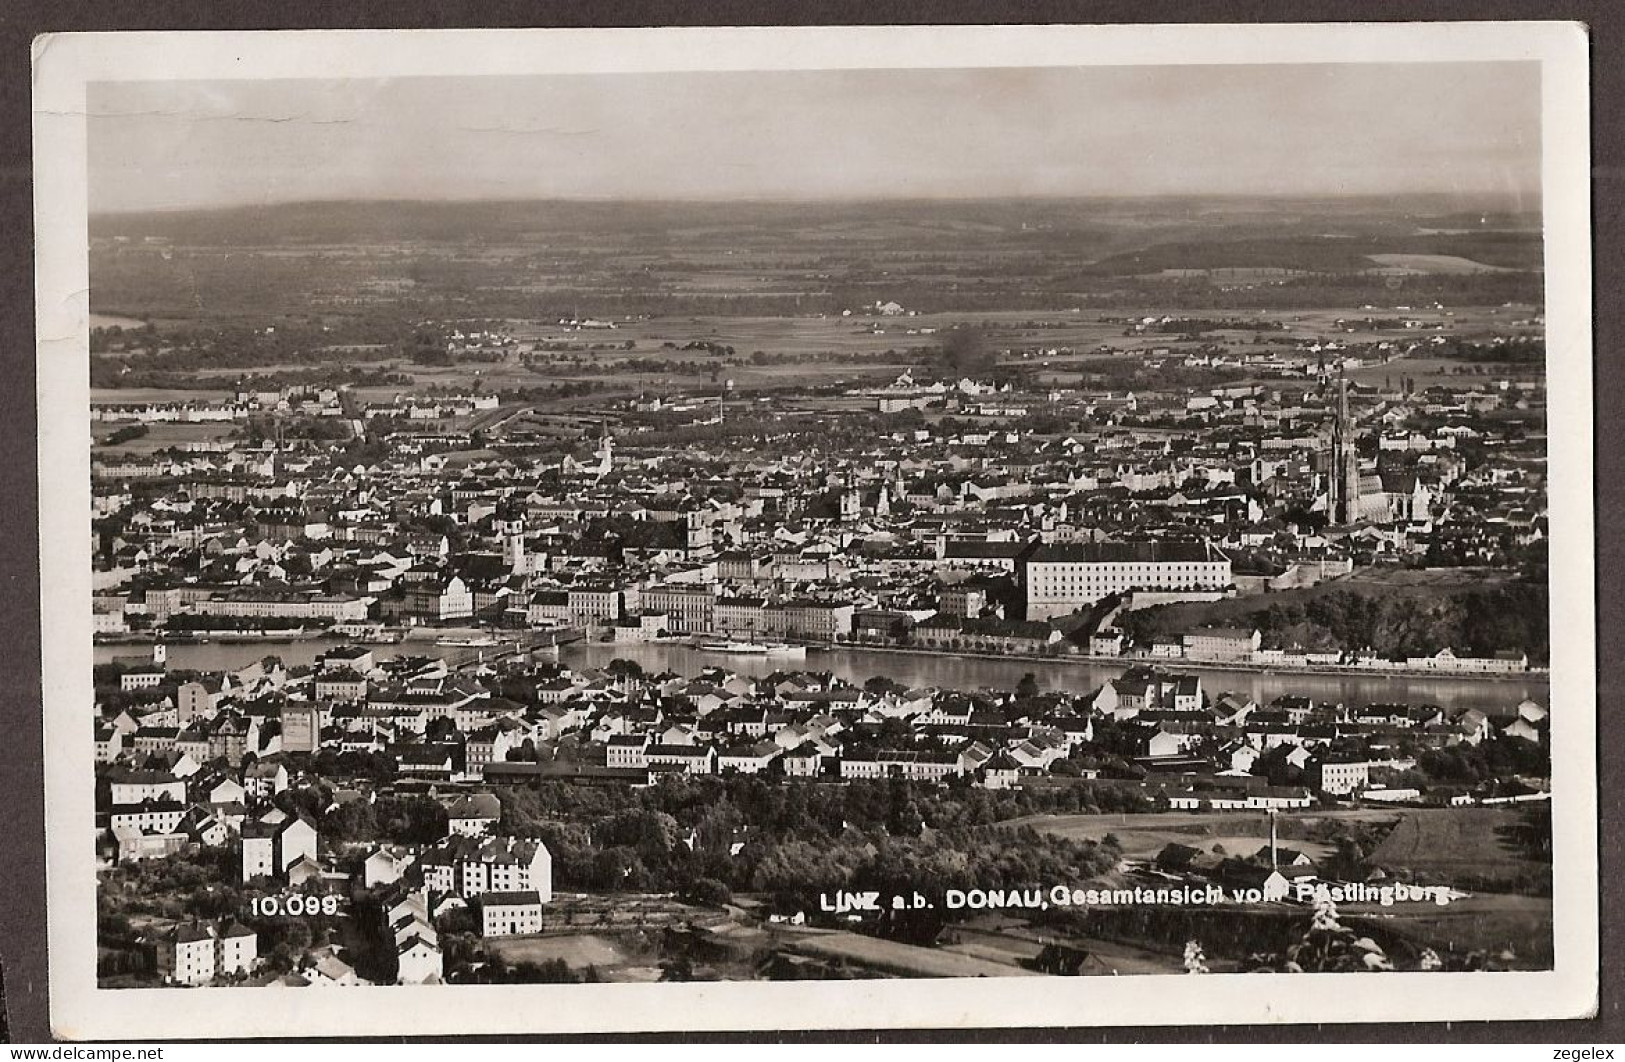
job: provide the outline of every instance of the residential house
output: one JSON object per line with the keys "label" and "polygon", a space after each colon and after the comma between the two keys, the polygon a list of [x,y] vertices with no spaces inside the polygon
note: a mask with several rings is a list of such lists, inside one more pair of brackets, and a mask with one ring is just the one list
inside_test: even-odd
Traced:
{"label": "residential house", "polygon": [[482,936],[493,937],[534,934],[541,932],[543,901],[539,892],[533,890],[505,892],[488,892],[478,896],[477,905],[480,914]]}

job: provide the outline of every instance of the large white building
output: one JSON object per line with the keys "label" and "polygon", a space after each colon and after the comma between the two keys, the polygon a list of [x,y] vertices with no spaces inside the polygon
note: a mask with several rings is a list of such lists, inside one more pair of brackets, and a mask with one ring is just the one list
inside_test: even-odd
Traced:
{"label": "large white building", "polygon": [[479,897],[478,904],[481,916],[482,935],[486,937],[535,934],[541,932],[543,900],[535,890],[510,892],[488,892]]}
{"label": "large white building", "polygon": [[1073,613],[1108,596],[1132,590],[1171,591],[1223,590],[1232,584],[1231,560],[1207,542],[1110,542],[1045,544],[1034,549],[1019,570],[1026,597],[1028,620],[1044,620]]}
{"label": "large white building", "polygon": [[1367,762],[1328,762],[1322,761],[1312,765],[1311,775],[1320,789],[1327,793],[1340,796],[1350,794],[1369,786],[1369,775],[1371,764]]}
{"label": "large white building", "polygon": [[303,859],[317,860],[318,834],[315,826],[301,816],[283,818],[280,822],[259,821],[245,825],[241,834],[242,880],[245,884],[259,877],[275,878],[285,874],[289,868]]}
{"label": "large white building", "polygon": [[251,973],[258,967],[257,933],[235,922],[222,929],[207,923],[180,924],[157,939],[158,968],[168,982],[195,986],[208,984],[217,977]]}
{"label": "large white building", "polygon": [[680,585],[662,585],[644,589],[641,598],[642,609],[667,615],[666,629],[672,634],[711,632],[715,627],[717,599],[714,590],[708,586]]}
{"label": "large white building", "polygon": [[1182,636],[1185,659],[1200,661],[1250,662],[1261,645],[1261,634],[1254,629],[1218,628],[1201,628],[1187,632]]}
{"label": "large white building", "polygon": [[367,619],[368,599],[338,595],[246,589],[230,592],[194,603],[193,608],[196,615],[250,619],[329,619],[339,621],[358,621]]}
{"label": "large white building", "polygon": [[433,892],[459,894],[469,899],[493,892],[535,892],[544,904],[553,898],[550,853],[541,841],[508,837],[475,837],[452,835],[427,848],[419,858],[425,885]]}

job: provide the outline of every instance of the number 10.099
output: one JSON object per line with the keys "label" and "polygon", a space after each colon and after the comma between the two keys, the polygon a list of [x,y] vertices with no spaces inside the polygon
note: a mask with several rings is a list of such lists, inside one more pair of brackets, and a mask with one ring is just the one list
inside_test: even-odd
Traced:
{"label": "number 10.099", "polygon": [[274,917],[284,915],[294,916],[337,915],[341,900],[336,896],[331,895],[320,897],[297,895],[287,896],[268,896],[256,897],[251,904],[253,915]]}

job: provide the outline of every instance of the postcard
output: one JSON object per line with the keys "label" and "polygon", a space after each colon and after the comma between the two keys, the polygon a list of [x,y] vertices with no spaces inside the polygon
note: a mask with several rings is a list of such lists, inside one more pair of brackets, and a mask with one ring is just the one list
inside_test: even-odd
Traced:
{"label": "postcard", "polygon": [[1528,1019],[1595,1013],[1598,949],[1587,38],[1573,23],[69,33],[39,38],[34,53],[42,582],[52,1026],[68,1040]]}

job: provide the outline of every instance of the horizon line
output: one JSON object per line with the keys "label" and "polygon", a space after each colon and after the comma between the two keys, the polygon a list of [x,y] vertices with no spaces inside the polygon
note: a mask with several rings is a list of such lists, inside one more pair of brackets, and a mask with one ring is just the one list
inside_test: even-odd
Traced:
{"label": "horizon line", "polygon": [[[528,197],[440,197],[402,196],[303,198],[271,201],[157,206],[87,211],[87,218],[235,211],[243,209],[386,204],[446,206],[566,204],[709,205],[739,204],[792,206],[981,203],[1151,202],[1189,200],[1226,201],[1355,201],[1381,199],[1454,199],[1469,202],[1517,202],[1527,193],[1489,191],[1466,193],[1454,190],[1418,189],[1405,191],[1319,192],[1195,192],[1042,194],[1038,195],[954,195],[888,196],[883,194],[852,196],[731,195],[727,196],[608,196],[544,195]],[[1521,213],[1539,213],[1538,208],[1514,208]],[[1540,196],[1538,188],[1526,194]]]}

